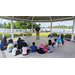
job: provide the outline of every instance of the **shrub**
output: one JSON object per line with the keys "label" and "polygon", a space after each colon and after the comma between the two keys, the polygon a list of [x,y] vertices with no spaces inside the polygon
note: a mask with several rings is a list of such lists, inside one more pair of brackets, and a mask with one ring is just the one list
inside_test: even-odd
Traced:
{"label": "shrub", "polygon": [[65,37],[65,35],[63,34],[61,34],[61,37]]}
{"label": "shrub", "polygon": [[11,34],[4,34],[4,37],[11,38]]}
{"label": "shrub", "polygon": [[29,32],[27,33],[23,34],[26,36],[31,36],[31,33]]}
{"label": "shrub", "polygon": [[66,33],[65,38],[67,38],[71,39],[71,34],[67,34]]}
{"label": "shrub", "polygon": [[0,34],[0,41],[2,38],[2,34]]}
{"label": "shrub", "polygon": [[75,41],[75,37],[74,35],[74,39]]}
{"label": "shrub", "polygon": [[23,33],[21,33],[17,35],[22,36],[23,36]]}
{"label": "shrub", "polygon": [[53,36],[58,36],[57,33],[52,33]]}
{"label": "shrub", "polygon": [[23,35],[26,36],[26,34]]}
{"label": "shrub", "polygon": [[14,37],[18,37],[19,35],[18,34],[14,34]]}

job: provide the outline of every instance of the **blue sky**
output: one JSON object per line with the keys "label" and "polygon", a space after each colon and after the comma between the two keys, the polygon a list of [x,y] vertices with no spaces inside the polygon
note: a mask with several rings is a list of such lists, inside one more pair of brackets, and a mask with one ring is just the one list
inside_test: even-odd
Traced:
{"label": "blue sky", "polygon": [[[57,22],[53,22],[52,24],[53,26],[60,25],[65,25],[69,26],[73,25],[73,20],[71,20],[67,21]],[[41,27],[47,27],[51,25],[51,23],[50,22],[36,22],[38,25],[40,23],[41,25]],[[10,23],[11,21],[6,19],[1,19],[0,17],[0,23],[4,24],[2,23],[6,22],[7,25],[9,21]],[[13,21],[13,22],[17,22],[15,21]]]}

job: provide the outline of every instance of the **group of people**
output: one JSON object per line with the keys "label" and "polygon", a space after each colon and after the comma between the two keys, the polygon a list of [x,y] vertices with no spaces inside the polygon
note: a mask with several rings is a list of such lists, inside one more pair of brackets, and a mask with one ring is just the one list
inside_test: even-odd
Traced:
{"label": "group of people", "polygon": [[32,47],[31,45],[28,49],[28,46],[26,42],[20,38],[17,40],[17,44],[14,44],[12,39],[10,39],[7,43],[7,37],[3,37],[5,38],[1,41],[1,48],[2,52],[3,50],[7,50],[9,53],[13,53],[11,54],[15,56],[20,54],[24,55],[28,55],[30,51],[31,52],[37,52],[41,54],[47,53],[45,52],[52,53],[53,52],[53,48],[55,48],[59,46],[62,46],[65,42],[65,41],[62,36],[61,39],[59,36],[58,39],[54,39],[54,42],[51,41],[53,40],[48,40],[48,44],[47,42],[45,45],[42,43],[40,43],[39,50],[35,44],[35,42],[32,42]]}

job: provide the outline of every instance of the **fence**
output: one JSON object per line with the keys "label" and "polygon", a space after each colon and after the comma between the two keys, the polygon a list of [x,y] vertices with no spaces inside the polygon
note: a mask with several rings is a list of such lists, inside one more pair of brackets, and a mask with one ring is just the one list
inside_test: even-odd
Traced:
{"label": "fence", "polygon": [[[30,36],[31,34],[31,29],[13,29],[13,33],[14,37],[23,36]],[[0,40],[5,37],[10,38],[11,38],[12,33],[11,30],[12,29],[0,29]]]}
{"label": "fence", "polygon": [[[25,36],[30,36],[31,35],[31,31],[33,30],[30,29],[13,29],[13,33],[14,37]],[[0,36],[0,41],[5,35],[8,39],[9,37],[10,39],[12,34],[11,29],[0,29],[0,33],[1,31]],[[40,32],[46,32],[46,30],[40,30]],[[61,32],[54,31],[56,33],[60,33]],[[32,31],[35,32],[35,29]],[[70,39],[71,39],[71,35],[70,34]],[[63,34],[62,31],[61,34]],[[69,36],[69,35],[65,35],[68,36]],[[65,33],[65,32],[64,31],[64,33]],[[75,40],[75,37],[74,38]],[[53,31],[52,31],[52,32],[53,32]]]}

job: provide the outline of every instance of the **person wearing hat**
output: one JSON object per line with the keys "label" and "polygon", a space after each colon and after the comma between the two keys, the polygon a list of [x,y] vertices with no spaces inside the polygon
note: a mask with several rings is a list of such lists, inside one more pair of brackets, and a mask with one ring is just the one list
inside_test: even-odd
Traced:
{"label": "person wearing hat", "polygon": [[40,28],[37,24],[36,30],[35,28],[36,32],[36,41],[38,39],[39,41],[39,32]]}

